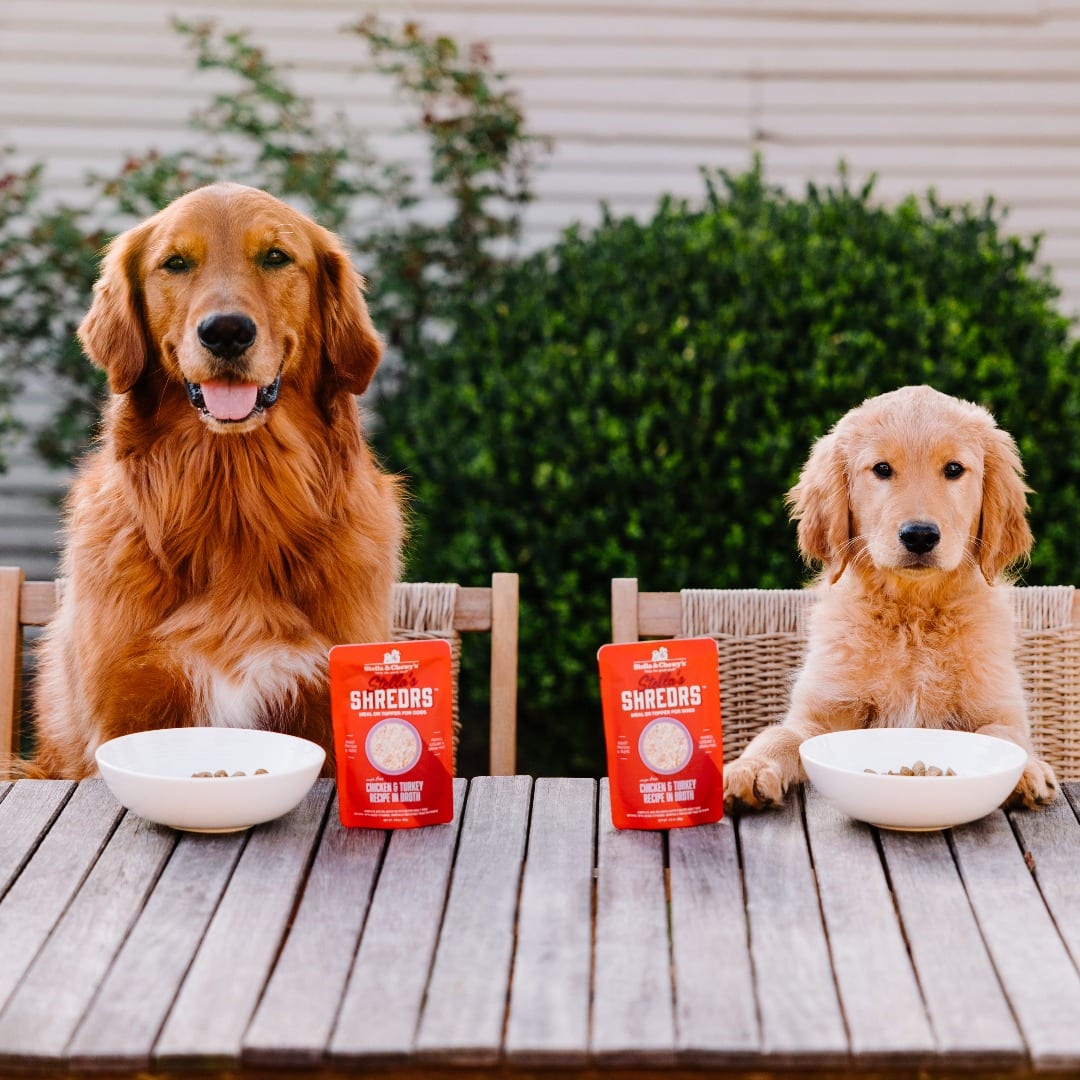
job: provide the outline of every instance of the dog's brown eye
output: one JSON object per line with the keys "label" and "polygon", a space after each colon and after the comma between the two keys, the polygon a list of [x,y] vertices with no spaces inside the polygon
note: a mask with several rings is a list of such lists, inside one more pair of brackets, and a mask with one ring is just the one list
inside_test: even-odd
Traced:
{"label": "dog's brown eye", "polygon": [[173,254],[161,264],[163,269],[171,273],[179,273],[184,272],[190,268],[190,265],[184,257],[178,254]]}
{"label": "dog's brown eye", "polygon": [[293,261],[286,252],[276,248],[268,250],[263,258],[263,265],[266,267],[281,267]]}
{"label": "dog's brown eye", "polygon": [[892,467],[886,462],[878,462],[872,467],[872,471],[877,477],[885,479],[891,477],[893,473]]}
{"label": "dog's brown eye", "polygon": [[946,479],[954,479],[962,475],[965,471],[964,466],[958,462],[953,461],[946,464],[943,471]]}

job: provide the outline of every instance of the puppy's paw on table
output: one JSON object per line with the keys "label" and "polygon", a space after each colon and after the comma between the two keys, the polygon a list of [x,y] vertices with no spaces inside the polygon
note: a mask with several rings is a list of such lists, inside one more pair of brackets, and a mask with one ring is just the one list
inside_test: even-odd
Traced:
{"label": "puppy's paw on table", "polygon": [[1059,786],[1051,766],[1037,758],[1031,756],[1013,793],[1008,800],[1007,805],[1035,808],[1047,805],[1055,800],[1059,791]]}
{"label": "puppy's paw on table", "polygon": [[763,757],[742,757],[724,767],[724,797],[725,807],[741,806],[754,809],[782,804],[786,788],[781,771],[775,762]]}

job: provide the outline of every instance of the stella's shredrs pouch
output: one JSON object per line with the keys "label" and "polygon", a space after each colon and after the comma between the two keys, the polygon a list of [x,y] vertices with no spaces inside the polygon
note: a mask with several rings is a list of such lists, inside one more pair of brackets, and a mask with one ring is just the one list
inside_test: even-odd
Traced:
{"label": "stella's shredrs pouch", "polygon": [[334,731],[339,809],[342,825],[381,828],[403,828],[451,822],[453,815],[452,673],[450,644],[443,639],[335,646],[329,653],[331,712]]}
{"label": "stella's shredrs pouch", "polygon": [[604,645],[599,651],[598,658],[613,824],[618,828],[664,829],[719,821],[723,812],[723,752],[717,643],[711,637]]}

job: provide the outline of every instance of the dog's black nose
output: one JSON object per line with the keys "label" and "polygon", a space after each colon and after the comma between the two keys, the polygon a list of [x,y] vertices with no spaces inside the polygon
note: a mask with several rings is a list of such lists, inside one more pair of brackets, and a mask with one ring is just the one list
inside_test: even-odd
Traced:
{"label": "dog's black nose", "polygon": [[211,353],[223,359],[231,359],[240,355],[254,343],[256,336],[256,325],[252,319],[240,312],[212,314],[199,323],[197,330],[199,340]]}
{"label": "dog's black nose", "polygon": [[917,554],[925,554],[934,548],[940,540],[940,531],[937,525],[929,522],[917,521],[904,522],[899,531],[899,539],[908,551]]}

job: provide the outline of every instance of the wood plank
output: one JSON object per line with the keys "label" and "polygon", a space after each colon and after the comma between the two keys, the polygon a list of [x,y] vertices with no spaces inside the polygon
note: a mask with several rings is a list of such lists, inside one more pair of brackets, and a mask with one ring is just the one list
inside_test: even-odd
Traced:
{"label": "wood plank", "polygon": [[59,1063],[80,1020],[95,997],[96,992],[176,842],[176,832],[127,813],[58,924],[0,1015],[0,1064],[40,1064]]}
{"label": "wood plank", "polygon": [[638,640],[639,631],[638,626],[638,580],[634,578],[614,578],[611,582],[611,642],[616,643],[633,642]]}
{"label": "wood plank", "polygon": [[242,1046],[244,1061],[264,1065],[313,1064],[322,1061],[353,962],[388,836],[383,830],[343,827],[335,798],[287,940]]}
{"label": "wood plank", "polygon": [[154,1058],[159,1066],[195,1061],[219,1065],[239,1061],[242,1039],[274,962],[313,849],[321,831],[334,781],[320,780],[296,809],[278,820],[254,828],[154,1049]]}
{"label": "wood plank", "polygon": [[0,905],[0,1007],[4,1006],[97,859],[124,812],[101,780],[87,780],[78,785],[53,825],[8,891]]}
{"label": "wood plank", "polygon": [[20,620],[24,625],[43,626],[47,624],[55,613],[58,602],[58,587],[53,581],[27,581],[22,586],[20,605]]}
{"label": "wood plank", "polygon": [[[678,1055],[680,1063],[704,1066],[737,1068],[749,1066],[761,1046],[742,882],[733,819],[727,818],[717,823],[673,830],[668,834],[672,947],[673,951]],[[723,992],[717,992],[717,977],[722,972]]]}
{"label": "wood plank", "polygon": [[681,597],[679,592],[658,592],[654,593],[639,593],[638,630],[641,638],[677,636],[681,631]]}
{"label": "wood plank", "polygon": [[461,778],[454,780],[454,819],[448,824],[392,831],[359,947],[330,1044],[330,1057],[343,1064],[403,1062],[412,1050],[446,899],[453,859],[462,820],[467,781]]}
{"label": "wood plank", "polygon": [[847,1060],[848,1041],[837,995],[801,813],[799,795],[791,795],[780,809],[739,816],[737,827],[744,870],[751,950],[755,972],[762,1039],[763,1065],[783,1067],[811,1064],[822,1067]]}
{"label": "wood plank", "polygon": [[952,831],[952,841],[962,878],[989,952],[1027,1046],[1032,1064],[1039,1069],[1080,1069],[1080,976],[1065,948],[1024,859],[1005,814],[1000,811]]}
{"label": "wood plank", "polygon": [[8,755],[18,756],[19,750],[22,691],[22,661],[23,635],[18,616],[20,596],[24,573],[20,566],[1,566],[0,571],[0,769],[6,772]]}
{"label": "wood plank", "polygon": [[930,1060],[936,1045],[872,830],[837,810],[809,786],[805,790],[806,823],[832,962],[853,1056],[862,1067],[903,1065],[912,1067]]}
{"label": "wood plank", "polygon": [[594,779],[538,779],[535,785],[525,868],[522,882],[515,954],[505,1041],[506,1058],[518,1064],[556,1063],[563,1067],[582,1064],[587,1057],[589,1038],[593,877],[595,845],[597,785]]}
{"label": "wood plank", "polygon": [[604,1066],[665,1066],[675,1063],[675,1028],[664,870],[664,832],[645,830],[617,830],[612,823],[608,778],[601,781],[598,821],[598,857],[594,961],[594,994],[591,1047],[594,1058]]}
{"label": "wood plank", "polygon": [[516,771],[516,729],[518,666],[519,582],[517,573],[497,573],[492,575],[491,604],[490,682],[490,729],[489,770],[492,775],[513,775]]}
{"label": "wood plank", "polygon": [[976,923],[945,835],[939,832],[916,833],[882,830],[878,831],[894,895],[936,1042],[939,1063],[953,1066],[974,1065],[991,1060],[1002,1067],[1019,1062],[1023,1056],[1023,1044]]}
{"label": "wood plank", "polygon": [[1008,813],[1023,850],[1024,857],[1056,926],[1076,965],[1080,966],[1080,823],[1077,818],[1080,807],[1080,782],[1062,784],[1064,794],[1048,807],[1038,810],[1013,810]]}
{"label": "wood plank", "polygon": [[23,780],[11,785],[0,806],[0,898],[5,894],[75,789],[75,784],[69,781],[49,780]]}
{"label": "wood plank", "polygon": [[182,834],[151,895],[68,1047],[69,1062],[75,1068],[149,1070],[152,1048],[250,834],[246,832],[220,835]]}
{"label": "wood plank", "polygon": [[515,921],[525,848],[532,781],[528,776],[476,778],[470,781],[451,886],[416,1042],[417,1053],[427,1061],[460,1065],[484,1065],[496,1061],[501,1050],[514,946]]}

